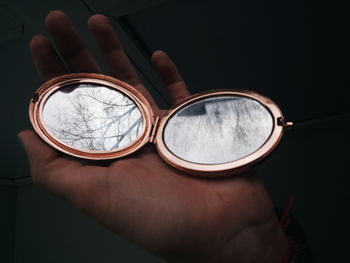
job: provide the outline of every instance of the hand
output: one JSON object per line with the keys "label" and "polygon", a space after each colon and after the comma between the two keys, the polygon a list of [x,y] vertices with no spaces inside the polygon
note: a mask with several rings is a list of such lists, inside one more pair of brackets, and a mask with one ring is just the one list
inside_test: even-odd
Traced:
{"label": "hand", "polygon": [[[33,181],[59,197],[67,200],[103,225],[153,253],[171,262],[260,262],[278,263],[285,252],[287,241],[273,211],[273,207],[269,197],[261,182],[250,172],[224,179],[203,179],[189,176],[169,166],[160,158],[153,145],[148,145],[132,156],[114,161],[107,167],[86,165],[64,158],[56,151],[45,143],[33,131],[22,131],[19,136],[25,147],[30,165]],[[148,99],[157,115],[164,114],[140,81],[107,18],[101,15],[94,15],[89,20],[88,24],[112,76],[127,82],[139,90]],[[53,11],[46,17],[46,26],[61,54],[72,72],[102,72],[67,16],[62,11]],[[30,46],[35,64],[40,75],[46,80],[67,73],[65,68],[48,39],[43,36],[37,36],[32,39]],[[163,51],[155,51],[151,58],[155,69],[163,80],[174,103],[180,102],[190,94],[175,65]]]}

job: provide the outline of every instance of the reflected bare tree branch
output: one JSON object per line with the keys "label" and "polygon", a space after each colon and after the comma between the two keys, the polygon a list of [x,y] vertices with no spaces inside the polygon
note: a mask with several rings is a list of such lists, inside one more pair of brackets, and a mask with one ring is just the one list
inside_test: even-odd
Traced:
{"label": "reflected bare tree branch", "polygon": [[43,112],[44,122],[48,129],[54,136],[58,140],[73,147],[85,150],[110,151],[127,146],[136,140],[142,131],[143,125],[142,117],[140,111],[133,101],[129,98],[117,91],[112,89],[94,84],[81,84],[73,88],[69,87],[59,90],[52,95],[46,103]]}

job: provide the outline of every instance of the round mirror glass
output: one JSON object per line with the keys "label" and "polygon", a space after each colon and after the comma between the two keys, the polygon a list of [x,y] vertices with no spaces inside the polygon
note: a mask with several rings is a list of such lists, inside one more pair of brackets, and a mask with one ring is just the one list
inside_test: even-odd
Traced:
{"label": "round mirror glass", "polygon": [[43,107],[42,114],[42,121],[45,128],[56,140],[66,145],[79,150],[88,151],[111,151],[126,147],[134,143],[143,131],[143,118],[140,110],[134,102],[124,94],[114,89],[98,84],[88,83],[82,84],[72,84],[59,89],[52,94],[46,101]]}
{"label": "round mirror glass", "polygon": [[163,139],[166,146],[174,155],[186,161],[202,164],[220,164],[235,161],[253,153],[261,147],[269,138],[273,129],[273,118],[269,110],[256,100],[247,97],[230,95],[224,95],[201,99],[180,109],[171,116],[165,126],[163,135]]}

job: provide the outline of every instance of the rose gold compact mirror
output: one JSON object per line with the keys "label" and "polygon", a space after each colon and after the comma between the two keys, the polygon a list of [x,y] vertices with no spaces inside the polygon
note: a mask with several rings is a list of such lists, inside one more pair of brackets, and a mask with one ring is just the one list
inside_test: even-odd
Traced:
{"label": "rose gold compact mirror", "polygon": [[31,101],[29,109],[30,119],[35,130],[42,139],[53,147],[62,152],[76,157],[93,160],[114,159],[129,155],[139,149],[147,143],[154,143],[161,157],[169,164],[188,173],[205,176],[214,176],[229,175],[234,170],[252,165],[266,156],[276,147],[282,136],[284,128],[293,124],[286,122],[278,106],[268,98],[250,91],[224,90],[203,93],[192,96],[182,103],[169,111],[164,117],[155,116],[148,102],[140,92],[126,83],[112,77],[90,73],[80,73],[60,76],[47,82],[38,89]]}

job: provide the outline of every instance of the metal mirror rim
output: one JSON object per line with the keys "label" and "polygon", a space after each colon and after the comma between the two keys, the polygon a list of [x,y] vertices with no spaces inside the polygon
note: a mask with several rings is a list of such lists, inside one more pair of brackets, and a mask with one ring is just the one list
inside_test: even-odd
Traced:
{"label": "metal mirror rim", "polygon": [[[75,157],[93,160],[105,160],[119,158],[130,154],[138,150],[149,141],[149,137],[153,126],[153,113],[149,103],[145,97],[137,90],[128,84],[118,79],[100,74],[92,73],[74,73],[60,76],[50,80],[43,84],[36,92],[30,102],[29,109],[29,116],[33,127],[39,136],[47,143],[56,149],[62,152]],[[89,83],[100,84],[116,90],[128,96],[138,107],[143,117],[144,125],[142,133],[132,144],[117,150],[101,152],[102,151],[96,151],[82,150],[71,147],[57,140],[48,132],[43,123],[41,114],[45,103],[50,96],[57,90],[66,86],[79,83]]]}
{"label": "metal mirror rim", "polygon": [[[273,151],[273,149],[277,146],[283,135],[283,126],[279,124],[280,120],[283,120],[283,115],[279,107],[270,99],[255,92],[242,90],[216,90],[193,95],[172,109],[164,116],[160,122],[156,137],[156,146],[160,155],[167,163],[176,168],[191,174],[207,177],[225,176],[232,175],[233,171],[243,170],[261,160]],[[264,144],[256,151],[238,160],[221,164],[200,164],[187,161],[178,157],[169,150],[165,144],[163,136],[166,125],[168,121],[176,112],[189,105],[200,100],[211,97],[219,96],[221,95],[229,95],[240,96],[252,99],[263,105],[270,113],[273,119],[273,128],[270,136]]]}

